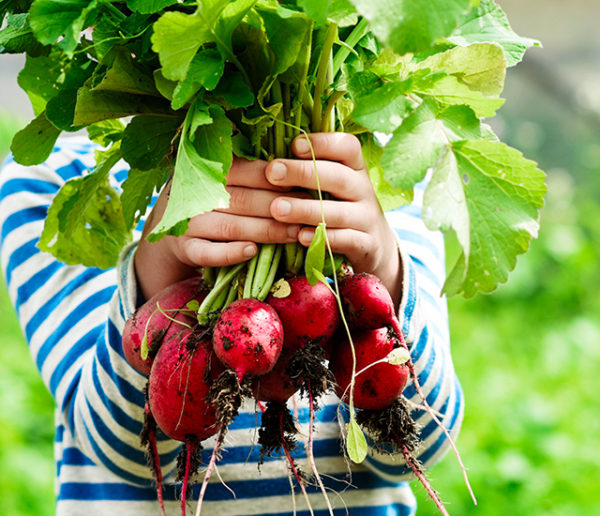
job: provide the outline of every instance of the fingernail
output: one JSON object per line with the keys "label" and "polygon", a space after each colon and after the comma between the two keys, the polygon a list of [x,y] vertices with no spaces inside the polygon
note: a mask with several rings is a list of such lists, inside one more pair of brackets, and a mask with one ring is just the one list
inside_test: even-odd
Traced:
{"label": "fingernail", "polygon": [[300,137],[295,140],[295,149],[297,154],[305,154],[309,153],[310,149],[310,146],[308,140],[304,137]]}
{"label": "fingernail", "polygon": [[296,238],[297,240],[298,232],[298,226],[293,225],[289,225],[287,231],[289,239],[290,238],[295,240]]}
{"label": "fingernail", "polygon": [[251,245],[247,245],[243,250],[243,255],[248,258],[253,257],[256,253],[255,247]]}
{"label": "fingernail", "polygon": [[277,211],[278,215],[282,216],[286,216],[290,214],[291,210],[291,203],[288,201],[284,200],[280,200],[277,204]]}
{"label": "fingernail", "polygon": [[313,239],[315,234],[315,230],[306,228],[299,233],[298,238],[301,244],[307,246],[311,243]]}
{"label": "fingernail", "polygon": [[280,181],[284,179],[286,175],[286,168],[284,164],[280,162],[274,162],[271,167],[269,176],[271,180]]}

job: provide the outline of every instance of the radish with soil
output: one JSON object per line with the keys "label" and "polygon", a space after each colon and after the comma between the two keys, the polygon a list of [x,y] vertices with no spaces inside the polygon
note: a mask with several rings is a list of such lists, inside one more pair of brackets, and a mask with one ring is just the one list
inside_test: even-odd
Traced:
{"label": "radish with soil", "polygon": [[125,325],[122,336],[122,344],[125,357],[131,366],[139,372],[147,376],[150,372],[153,360],[162,344],[173,336],[196,323],[195,311],[194,307],[205,298],[207,291],[201,277],[192,277],[172,285],[159,292],[141,306],[130,316]]}
{"label": "radish with soil", "polygon": [[197,470],[200,442],[218,432],[219,428],[216,415],[217,409],[209,400],[208,395],[211,385],[223,369],[212,349],[212,344],[204,329],[197,325],[196,327],[184,330],[182,334],[173,337],[162,345],[153,363],[148,384],[148,396],[149,414],[165,434],[172,438],[186,443],[178,461],[180,478],[183,482],[182,489],[182,514],[185,514],[185,504],[189,477]]}

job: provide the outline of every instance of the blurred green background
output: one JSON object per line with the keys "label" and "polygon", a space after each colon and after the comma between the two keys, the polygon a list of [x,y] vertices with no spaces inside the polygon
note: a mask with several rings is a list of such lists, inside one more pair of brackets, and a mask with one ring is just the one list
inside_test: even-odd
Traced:
{"label": "blurred green background", "polygon": [[[600,306],[600,68],[600,43],[592,24],[600,18],[600,5],[589,0],[501,1],[515,29],[521,34],[542,40],[545,50],[532,49],[523,63],[509,73],[504,96],[508,101],[493,126],[503,139],[537,162],[548,175],[548,192],[542,216],[540,236],[518,263],[508,282],[492,294],[469,300],[450,299],[452,343],[455,363],[466,397],[466,414],[458,445],[480,505],[472,504],[455,459],[449,454],[429,475],[453,516],[476,515],[579,516],[600,515]],[[0,292],[1,355],[0,359],[0,514],[7,516],[48,515],[53,514],[52,401],[34,369],[4,288]],[[30,116],[5,96],[0,106],[0,157],[6,154],[11,136]],[[439,514],[421,487],[414,485],[420,503],[419,516]],[[1,80],[15,82],[4,55],[0,59]]]}

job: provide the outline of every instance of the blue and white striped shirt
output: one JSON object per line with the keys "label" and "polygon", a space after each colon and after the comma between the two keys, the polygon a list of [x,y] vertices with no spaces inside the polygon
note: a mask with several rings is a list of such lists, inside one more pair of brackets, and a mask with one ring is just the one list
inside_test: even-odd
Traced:
{"label": "blue and white striped shirt", "polygon": [[[145,378],[129,366],[121,350],[121,333],[126,320],[135,309],[137,289],[132,261],[135,243],[124,249],[118,266],[107,270],[63,264],[37,248],[48,207],[61,186],[68,180],[88,173],[94,166],[93,145],[82,137],[65,138],[43,165],[25,167],[8,160],[0,174],[0,201],[1,261],[11,299],[40,375],[56,401],[56,438],[55,442],[57,515],[105,516],[111,514],[138,516],[160,513],[152,478],[139,438],[143,420]],[[442,414],[445,425],[455,437],[462,421],[463,396],[451,361],[446,302],[439,294],[445,276],[442,235],[426,230],[420,216],[421,190],[417,189],[414,204],[386,214],[398,235],[404,271],[403,295],[400,313],[420,382],[431,406]],[[309,515],[305,500],[298,490],[293,494],[284,459],[266,459],[260,470],[255,466],[260,450],[255,444],[257,423],[260,419],[254,404],[248,401],[230,427],[217,473],[211,480],[204,503],[204,515]],[[322,401],[316,425],[314,448],[317,467],[327,486],[341,494],[329,496],[337,514],[384,516],[415,514],[416,502],[408,483],[412,475],[401,457],[370,453],[364,464],[348,466],[340,452],[339,425],[336,418],[338,401],[332,394]],[[422,445],[416,453],[426,468],[438,461],[449,447],[442,430],[419,408],[412,414],[421,428]],[[180,514],[180,488],[171,478],[181,444],[159,433],[158,444],[166,480],[165,495],[167,514]],[[321,491],[308,487],[308,494],[315,516],[328,513]],[[124,163],[118,163],[111,175],[111,183],[118,191],[128,172]],[[304,434],[308,434],[307,400],[298,399],[296,407]],[[421,402],[412,384],[407,386],[404,395],[417,404]],[[204,442],[203,463],[207,465],[214,440]],[[310,472],[302,449],[297,452],[298,463]],[[189,507],[199,494],[197,485]]]}

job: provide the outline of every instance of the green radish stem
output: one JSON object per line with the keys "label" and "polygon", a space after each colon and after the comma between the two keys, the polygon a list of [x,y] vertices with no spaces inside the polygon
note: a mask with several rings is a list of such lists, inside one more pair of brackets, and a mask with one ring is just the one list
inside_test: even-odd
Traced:
{"label": "green radish stem", "polygon": [[368,33],[368,23],[363,17],[353,29],[346,39],[344,43],[336,53],[333,59],[333,71],[334,77],[339,71],[342,65],[352,51],[354,46]]}
{"label": "green radish stem", "polygon": [[241,271],[246,265],[246,263],[242,263],[235,266],[222,275],[220,279],[218,279],[215,285],[203,301],[199,308],[197,317],[200,324],[207,324],[210,319],[210,315],[215,309],[215,304],[221,294],[224,290],[229,288],[233,280]]}
{"label": "green radish stem", "polygon": [[250,261],[247,268],[242,297],[244,298],[248,298],[252,297],[252,289],[255,271],[256,270],[259,254],[258,252]]}
{"label": "green radish stem", "polygon": [[312,123],[312,130],[316,132],[322,129],[322,96],[325,91],[326,82],[330,66],[329,66],[332,49],[337,37],[337,25],[333,23],[328,26],[318,65],[314,92],[313,96]]}
{"label": "green radish stem", "polygon": [[281,256],[283,250],[281,245],[277,245],[275,249],[275,253],[271,262],[269,271],[266,280],[262,284],[258,293],[257,297],[260,301],[264,301],[268,295],[271,288],[274,282],[278,269]]}
{"label": "green radish stem", "polygon": [[276,244],[263,244],[260,248],[258,261],[255,273],[252,282],[251,297],[257,298],[260,291],[267,279],[269,271],[275,252]]}

